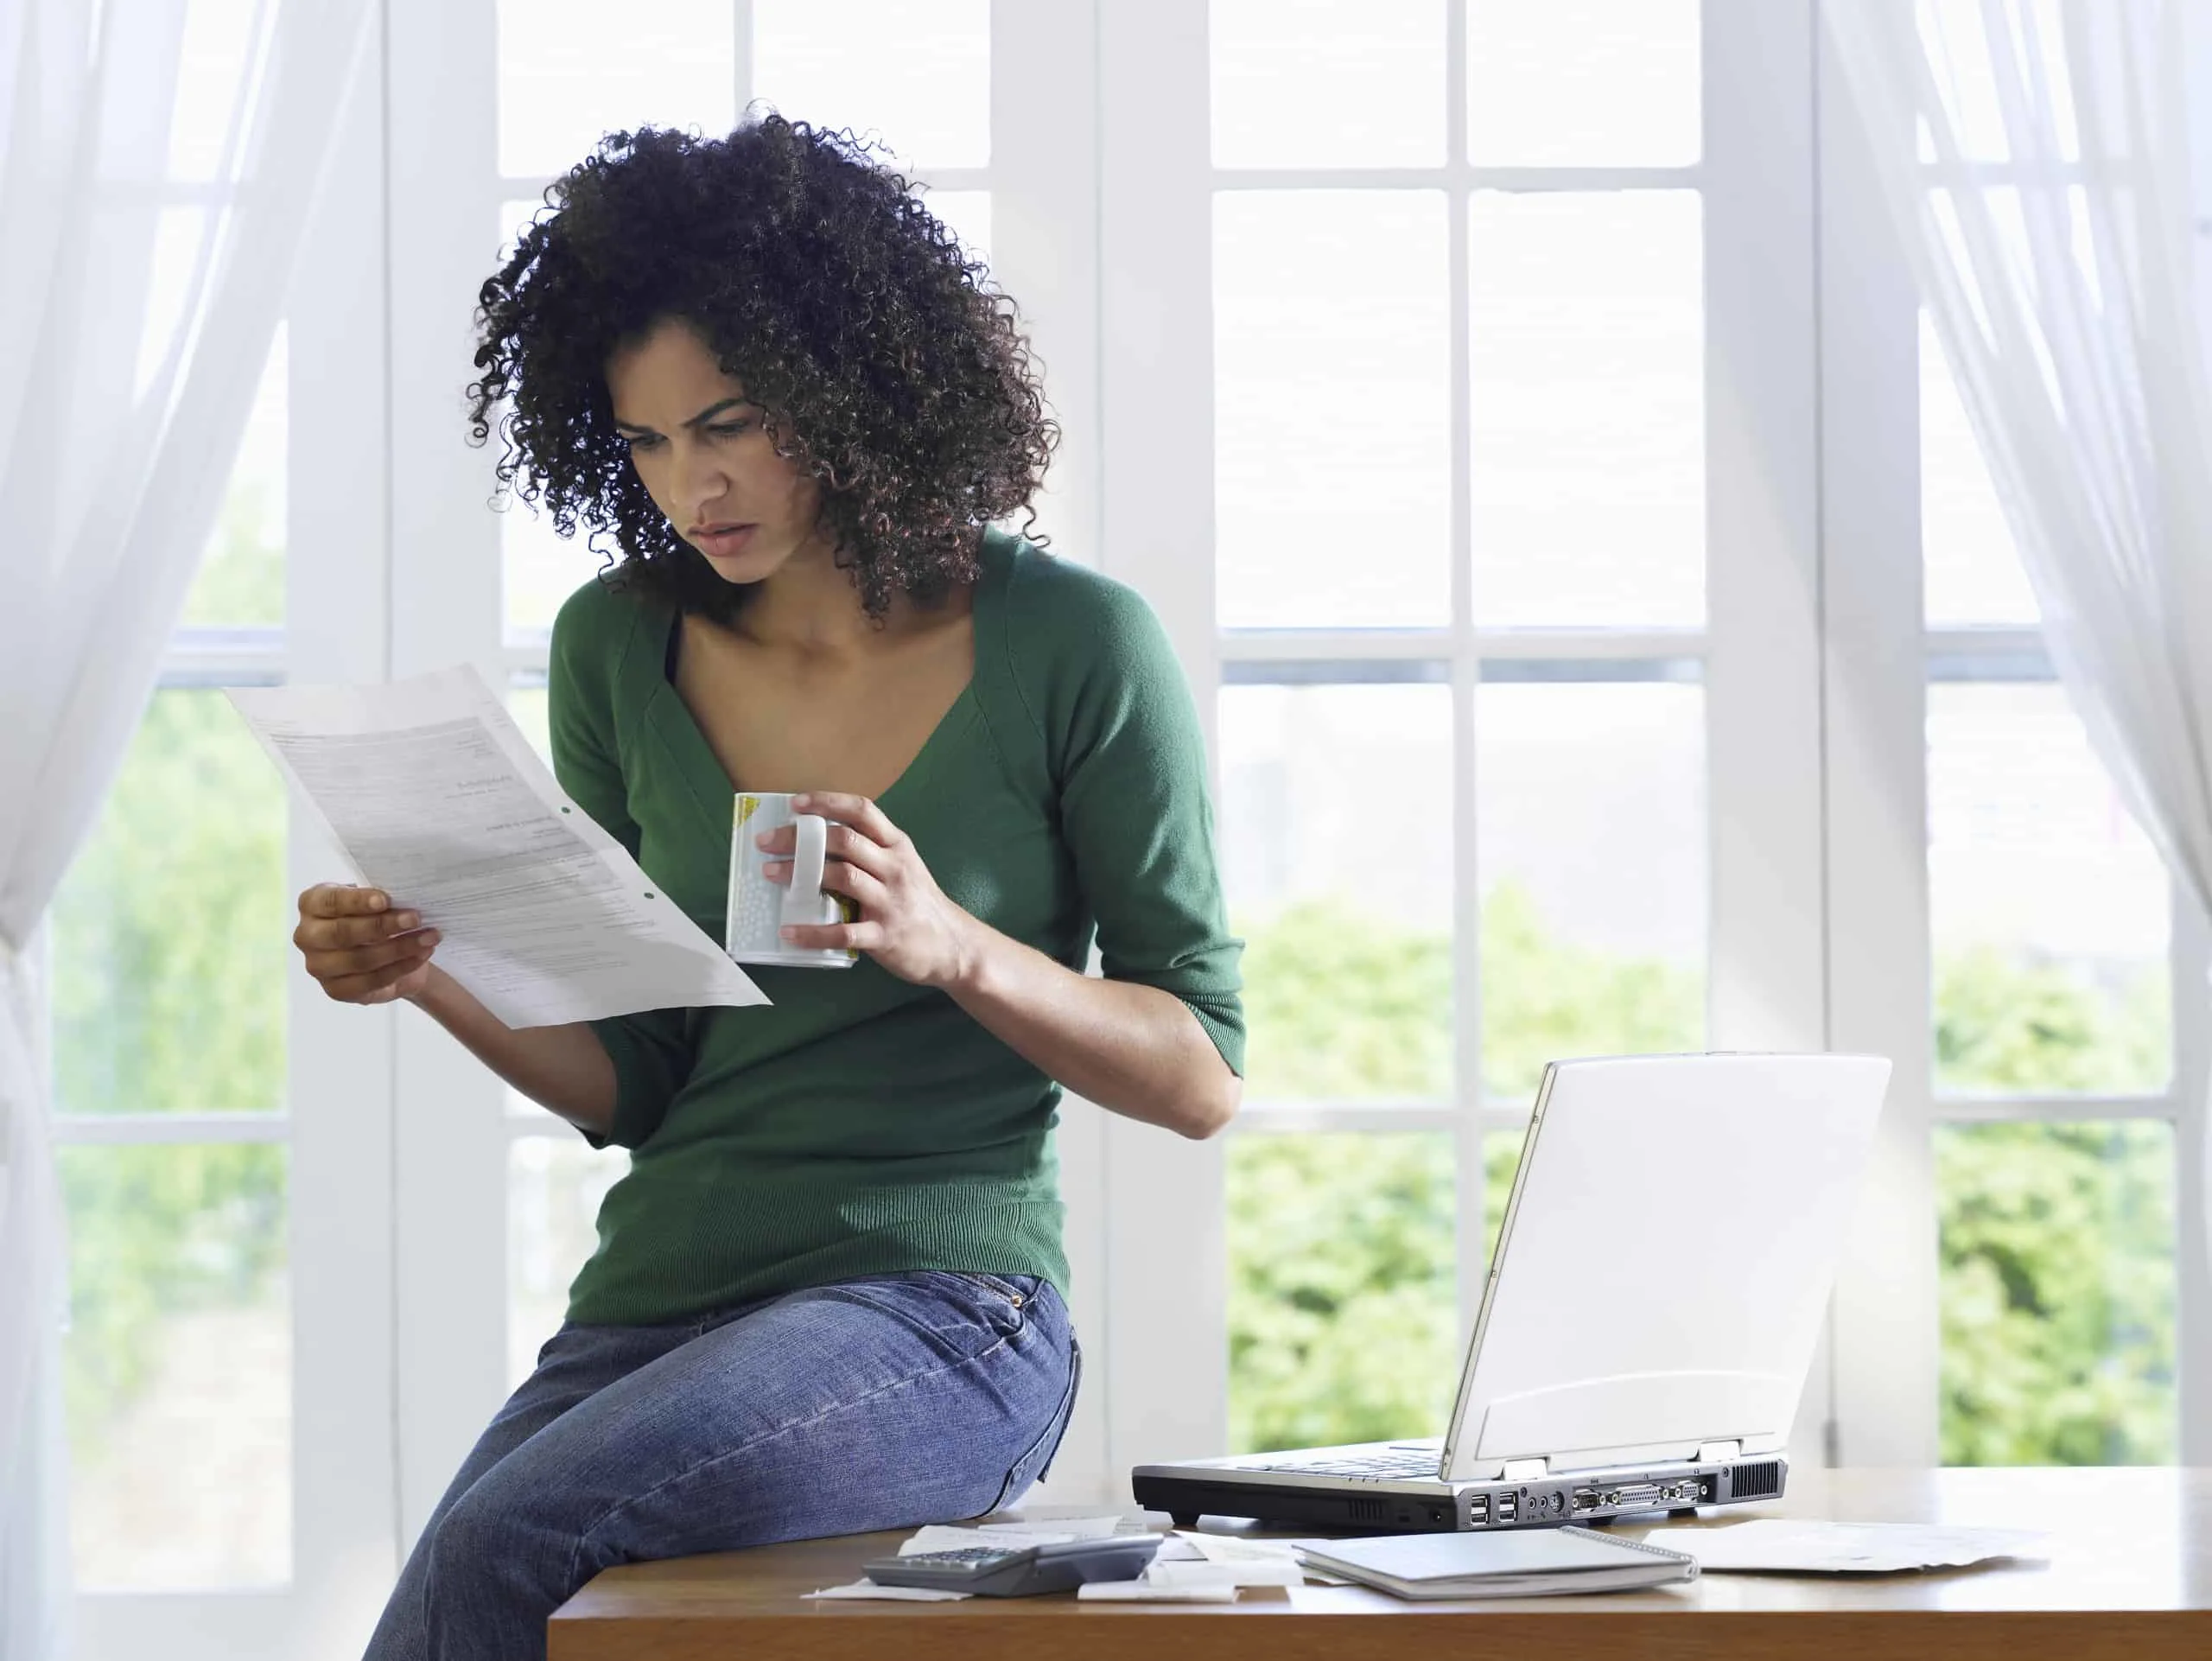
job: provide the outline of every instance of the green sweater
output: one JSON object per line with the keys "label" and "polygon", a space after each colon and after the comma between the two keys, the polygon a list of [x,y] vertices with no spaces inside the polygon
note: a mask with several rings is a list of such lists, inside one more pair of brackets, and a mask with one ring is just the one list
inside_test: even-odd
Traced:
{"label": "green sweater", "polygon": [[[939,992],[904,983],[866,958],[849,971],[749,968],[773,1007],[670,1009],[594,1021],[618,1074],[612,1141],[633,1149],[632,1167],[601,1206],[598,1248],[571,1287],[570,1319],[607,1325],[665,1322],[799,1287],[929,1267],[1067,1280],[1052,1140],[1060,1088]],[[1160,987],[1185,1002],[1233,1068],[1243,1062],[1237,942],[1225,927],[1199,727],[1187,686],[1157,620],[1132,589],[992,531],[974,598],[974,678],[880,805],[911,838],[947,896],[998,930],[1081,971],[1096,938],[1106,976]],[[734,786],[664,671],[672,608],[593,580],[564,602],[553,629],[549,682],[550,740],[558,782],[714,939],[722,935]]]}

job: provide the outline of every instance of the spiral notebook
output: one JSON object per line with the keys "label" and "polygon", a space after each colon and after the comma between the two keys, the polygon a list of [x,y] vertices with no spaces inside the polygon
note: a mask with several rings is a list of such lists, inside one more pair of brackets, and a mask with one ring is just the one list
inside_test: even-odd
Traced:
{"label": "spiral notebook", "polygon": [[1300,1560],[1314,1568],[1411,1600],[1503,1598],[1635,1589],[1698,1577],[1698,1562],[1694,1556],[1584,1528],[1566,1526],[1507,1531],[1404,1534],[1300,1547]]}

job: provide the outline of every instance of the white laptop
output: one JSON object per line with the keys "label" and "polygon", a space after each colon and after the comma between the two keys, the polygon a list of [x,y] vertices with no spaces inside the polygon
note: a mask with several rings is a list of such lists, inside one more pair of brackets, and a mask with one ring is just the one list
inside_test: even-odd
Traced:
{"label": "white laptop", "polygon": [[1779,1497],[1787,1478],[1787,1440],[1873,1139],[1891,1066],[1886,1059],[1847,1055],[1721,1054],[1599,1059],[1553,1063],[1541,1080],[1445,1437],[1140,1466],[1132,1473],[1135,1501],[1191,1527],[1201,1514],[1263,1518],[1324,1531],[1382,1531],[1522,1528]]}

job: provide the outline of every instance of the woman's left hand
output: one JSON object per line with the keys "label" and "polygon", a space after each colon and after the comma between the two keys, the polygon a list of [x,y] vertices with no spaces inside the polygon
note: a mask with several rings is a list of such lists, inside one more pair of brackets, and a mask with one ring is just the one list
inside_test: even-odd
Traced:
{"label": "woman's left hand", "polygon": [[[902,980],[932,987],[947,988],[959,982],[971,957],[974,936],[983,925],[943,894],[911,840],[867,797],[817,791],[793,796],[792,811],[817,814],[836,822],[827,827],[823,888],[850,897],[861,908],[858,921],[835,925],[784,926],[780,938],[804,949],[858,949]],[[772,882],[789,882],[797,830],[788,824],[756,837],[757,845],[776,857],[765,864],[764,874]]]}

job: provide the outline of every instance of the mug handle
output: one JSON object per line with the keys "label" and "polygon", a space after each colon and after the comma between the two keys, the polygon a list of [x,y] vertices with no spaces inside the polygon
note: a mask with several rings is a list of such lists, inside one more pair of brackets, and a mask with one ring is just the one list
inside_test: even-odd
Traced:
{"label": "mug handle", "polygon": [[822,886],[826,855],[826,821],[821,815],[801,813],[791,816],[797,835],[791,881],[782,901],[781,920],[784,924],[804,926],[817,924],[822,920]]}

